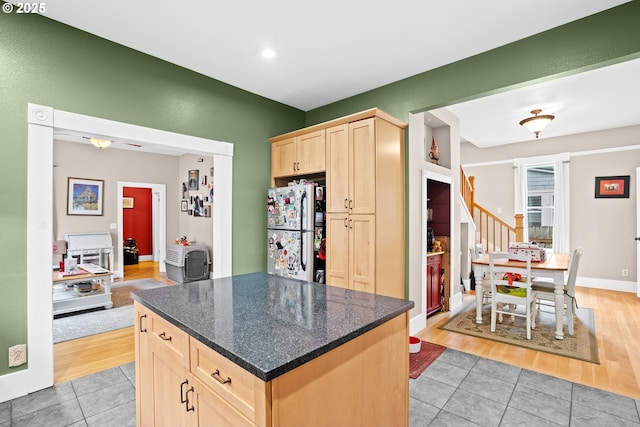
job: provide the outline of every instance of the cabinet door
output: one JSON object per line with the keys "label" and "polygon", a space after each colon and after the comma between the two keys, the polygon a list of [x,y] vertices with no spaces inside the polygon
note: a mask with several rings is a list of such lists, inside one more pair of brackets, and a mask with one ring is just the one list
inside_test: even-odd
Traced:
{"label": "cabinet door", "polygon": [[327,161],[326,170],[326,211],[329,213],[345,213],[348,211],[349,189],[349,149],[348,124],[345,124],[326,129],[326,157]]}
{"label": "cabinet door", "polygon": [[350,164],[349,177],[350,194],[349,201],[350,213],[357,214],[362,214],[375,213],[376,152],[375,131],[375,124],[374,119],[368,119],[355,122],[349,123],[349,160]]}
{"label": "cabinet door", "polygon": [[237,427],[252,426],[256,425],[243,416],[224,400],[195,377],[191,376],[189,382],[190,386],[193,384],[194,390],[188,394],[188,407],[197,419],[197,422],[191,425],[204,426]]}
{"label": "cabinet door", "polygon": [[441,277],[440,273],[441,269],[441,256],[438,255],[427,257],[427,302],[426,300],[427,305],[426,309],[427,315],[437,311],[441,308]]}
{"label": "cabinet door", "polygon": [[349,289],[349,239],[348,218],[348,214],[326,214],[326,256],[325,280],[328,285],[337,286]]}
{"label": "cabinet door", "polygon": [[284,140],[272,143],[271,147],[272,153],[272,177],[290,176],[295,174],[296,158],[296,138],[290,138]]}
{"label": "cabinet door", "polygon": [[153,423],[149,423],[143,422],[143,425],[151,425],[157,427],[164,426],[171,427],[185,425],[192,425],[192,421],[188,418],[191,414],[187,411],[185,397],[191,386],[186,379],[186,373],[180,361],[176,361],[171,357],[171,353],[167,353],[164,348],[154,343],[150,345],[152,353],[150,362],[151,364],[153,389],[149,392],[151,392],[153,403]]}
{"label": "cabinet door", "polygon": [[325,145],[325,129],[317,131],[297,137],[296,152],[297,163],[296,168],[296,174],[307,174],[325,172],[325,158],[326,154]]}
{"label": "cabinet door", "polygon": [[[136,321],[134,338],[136,346],[136,382],[137,426],[175,426],[189,425],[189,414],[183,401],[188,384],[183,384],[186,380],[185,355],[189,348],[184,346],[185,334],[159,317],[135,302]],[[166,340],[157,334],[162,334]]]}
{"label": "cabinet door", "polygon": [[350,249],[349,260],[350,288],[360,291],[375,293],[375,215],[350,215],[348,220],[349,234],[349,247]]}

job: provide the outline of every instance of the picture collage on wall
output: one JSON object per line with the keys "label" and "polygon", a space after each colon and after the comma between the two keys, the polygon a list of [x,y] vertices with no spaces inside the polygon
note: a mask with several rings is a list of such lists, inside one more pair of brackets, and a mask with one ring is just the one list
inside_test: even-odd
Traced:
{"label": "picture collage on wall", "polygon": [[188,180],[182,183],[181,204],[181,211],[186,213],[195,217],[203,217],[207,218],[211,216],[214,191],[214,170],[211,166],[209,176],[197,169],[188,171]]}

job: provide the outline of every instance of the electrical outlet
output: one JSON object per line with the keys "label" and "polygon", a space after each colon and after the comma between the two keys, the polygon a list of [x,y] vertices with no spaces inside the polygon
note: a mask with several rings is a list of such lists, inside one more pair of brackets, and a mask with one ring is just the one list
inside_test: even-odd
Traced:
{"label": "electrical outlet", "polygon": [[9,361],[9,367],[15,367],[27,363],[27,359],[26,344],[21,344],[8,348]]}
{"label": "electrical outlet", "polygon": [[629,270],[627,269],[623,269],[622,272],[622,276],[624,277],[628,277],[629,275]]}

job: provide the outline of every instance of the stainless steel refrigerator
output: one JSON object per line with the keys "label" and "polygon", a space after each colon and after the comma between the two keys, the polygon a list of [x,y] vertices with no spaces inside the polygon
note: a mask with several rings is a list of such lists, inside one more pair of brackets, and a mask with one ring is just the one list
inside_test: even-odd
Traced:
{"label": "stainless steel refrigerator", "polygon": [[285,187],[268,189],[267,200],[267,230],[268,252],[267,269],[268,273],[310,281],[324,282],[323,256],[320,249],[324,233],[324,211],[323,188],[314,184],[302,184]]}

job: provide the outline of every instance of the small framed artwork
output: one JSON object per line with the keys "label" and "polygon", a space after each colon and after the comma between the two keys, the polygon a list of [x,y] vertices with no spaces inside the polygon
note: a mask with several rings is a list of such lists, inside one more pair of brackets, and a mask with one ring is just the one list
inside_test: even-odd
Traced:
{"label": "small framed artwork", "polygon": [[181,203],[181,211],[183,212],[187,212],[188,210],[188,200],[182,200]]}
{"label": "small framed artwork", "polygon": [[201,179],[200,184],[201,185],[205,187],[206,187],[207,183],[207,177],[206,175],[202,175]]}
{"label": "small framed artwork", "polygon": [[103,215],[103,200],[104,180],[100,180],[76,178],[68,177],[67,212],[68,215],[94,215],[99,216]]}
{"label": "small framed artwork", "polygon": [[211,217],[211,206],[207,205],[206,204],[203,208],[203,215],[201,216],[209,218]]}
{"label": "small framed artwork", "polygon": [[134,208],[134,198],[132,197],[123,197],[122,202],[122,207],[125,208],[129,209]]}
{"label": "small framed artwork", "polygon": [[597,177],[595,179],[595,198],[629,198],[629,192],[630,176],[619,176]]}
{"label": "small framed artwork", "polygon": [[191,190],[198,190],[199,188],[199,170],[189,170],[188,175],[188,189]]}

